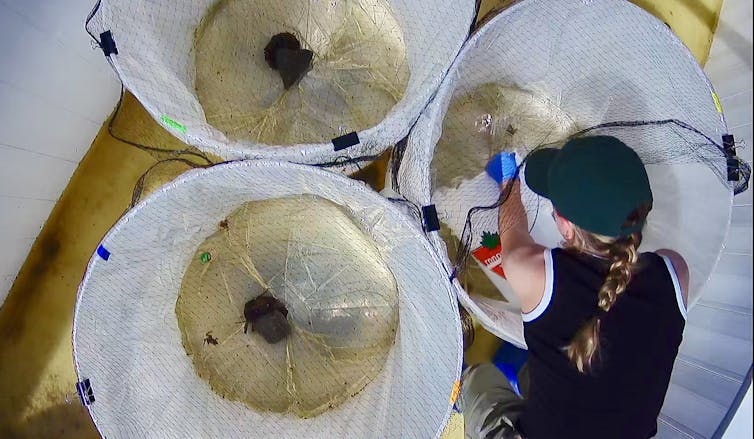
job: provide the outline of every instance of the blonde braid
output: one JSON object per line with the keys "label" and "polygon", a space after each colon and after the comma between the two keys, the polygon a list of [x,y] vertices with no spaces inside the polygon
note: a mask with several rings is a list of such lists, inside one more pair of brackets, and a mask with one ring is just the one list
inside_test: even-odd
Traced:
{"label": "blonde braid", "polygon": [[[608,313],[617,300],[619,295],[625,292],[639,259],[638,248],[642,239],[640,231],[624,238],[615,239],[593,234],[577,229],[576,234],[570,246],[580,251],[586,251],[609,258],[611,263],[607,276],[598,294],[598,306],[604,313]],[[571,361],[581,373],[589,373],[600,348],[600,335],[601,315],[589,319],[576,334],[567,348],[567,355]]]}
{"label": "blonde braid", "polygon": [[638,234],[634,234],[624,239],[617,240],[608,248],[608,254],[611,264],[607,277],[600,290],[598,305],[604,312],[608,312],[615,302],[620,294],[624,292],[631,279],[632,272],[639,259],[638,246],[641,238]]}

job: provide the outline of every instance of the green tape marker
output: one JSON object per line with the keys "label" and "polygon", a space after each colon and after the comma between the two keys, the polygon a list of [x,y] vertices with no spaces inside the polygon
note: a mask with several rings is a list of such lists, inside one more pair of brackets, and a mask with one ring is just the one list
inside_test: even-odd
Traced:
{"label": "green tape marker", "polygon": [[187,128],[183,125],[176,121],[166,115],[163,115],[161,119],[163,123],[164,123],[170,127],[182,133],[182,134],[186,134],[187,130]]}

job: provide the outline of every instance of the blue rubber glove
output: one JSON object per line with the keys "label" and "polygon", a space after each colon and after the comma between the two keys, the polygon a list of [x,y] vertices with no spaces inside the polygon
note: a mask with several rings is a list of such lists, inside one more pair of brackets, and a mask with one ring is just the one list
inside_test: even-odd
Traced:
{"label": "blue rubber glove", "polygon": [[515,177],[518,166],[517,166],[515,153],[507,152],[502,152],[495,155],[487,164],[486,169],[487,174],[499,184],[500,184]]}

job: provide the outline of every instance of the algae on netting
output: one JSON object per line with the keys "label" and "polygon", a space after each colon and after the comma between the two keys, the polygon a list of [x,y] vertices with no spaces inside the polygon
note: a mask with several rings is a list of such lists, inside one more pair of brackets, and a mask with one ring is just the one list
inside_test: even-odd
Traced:
{"label": "algae on netting", "polygon": [[462,181],[471,179],[483,172],[488,161],[498,152],[509,151],[527,152],[536,147],[562,141],[578,130],[575,122],[552,101],[540,93],[495,83],[485,83],[464,94],[453,97],[443,123],[442,134],[435,148],[432,164],[435,189],[457,187]]}
{"label": "algae on netting", "polygon": [[[409,79],[408,54],[402,30],[388,0],[342,0],[337,2],[301,0],[219,0],[208,11],[196,31],[194,45],[196,73],[195,90],[208,122],[233,140],[251,141],[271,145],[284,145],[325,142],[348,132],[365,130],[378,124],[405,94]],[[287,75],[276,65],[279,61],[269,49],[279,46],[295,66]],[[282,46],[274,41],[284,35],[294,38]]]}
{"label": "algae on netting", "polygon": [[302,195],[247,203],[223,220],[217,231],[200,245],[185,272],[176,309],[184,346],[199,376],[207,381],[215,392],[228,400],[240,401],[257,410],[290,413],[306,418],[318,415],[342,403],[365,388],[381,371],[395,340],[398,323],[398,293],[396,281],[371,238],[360,228],[346,209],[322,198]]}

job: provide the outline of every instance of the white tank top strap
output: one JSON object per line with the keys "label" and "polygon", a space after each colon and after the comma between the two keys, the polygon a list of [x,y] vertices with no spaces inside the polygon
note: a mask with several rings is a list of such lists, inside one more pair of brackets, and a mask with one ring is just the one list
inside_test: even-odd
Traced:
{"label": "white tank top strap", "polygon": [[545,271],[545,288],[544,293],[540,302],[535,309],[527,313],[522,313],[523,321],[528,323],[533,321],[540,317],[547,309],[552,301],[554,289],[554,280],[555,276],[554,271],[554,267],[552,249],[544,249]]}
{"label": "white tank top strap", "polygon": [[660,255],[666,265],[671,277],[674,287],[677,303],[682,316],[686,321],[687,317],[687,307],[684,301],[681,287],[678,275],[674,266],[670,258],[664,255]]}

